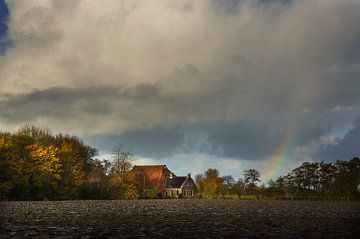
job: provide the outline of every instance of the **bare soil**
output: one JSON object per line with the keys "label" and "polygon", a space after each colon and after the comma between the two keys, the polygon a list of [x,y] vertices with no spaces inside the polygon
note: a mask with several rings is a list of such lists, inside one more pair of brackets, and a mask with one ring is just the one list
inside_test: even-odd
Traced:
{"label": "bare soil", "polygon": [[247,201],[225,200],[149,200],[127,201],[52,201],[0,202],[0,238],[360,238],[360,202],[348,202],[278,201]]}

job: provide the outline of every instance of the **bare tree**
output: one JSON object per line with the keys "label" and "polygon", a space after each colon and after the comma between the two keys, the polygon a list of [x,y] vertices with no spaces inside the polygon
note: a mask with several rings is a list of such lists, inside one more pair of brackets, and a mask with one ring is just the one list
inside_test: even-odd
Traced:
{"label": "bare tree", "polygon": [[124,149],[120,146],[114,150],[113,153],[113,162],[112,173],[118,175],[118,176],[122,176],[129,172],[131,170],[132,164],[132,153],[129,151],[125,149]]}
{"label": "bare tree", "polygon": [[139,194],[137,188],[137,176],[135,172],[131,171],[132,165],[132,153],[120,146],[115,150],[113,152],[113,164],[110,170],[110,197],[120,199],[135,199],[139,197]]}

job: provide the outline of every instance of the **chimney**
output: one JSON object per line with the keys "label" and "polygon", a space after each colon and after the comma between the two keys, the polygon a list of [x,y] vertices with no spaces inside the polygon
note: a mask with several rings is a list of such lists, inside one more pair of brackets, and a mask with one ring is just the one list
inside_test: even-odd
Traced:
{"label": "chimney", "polygon": [[187,176],[189,178],[191,178],[191,173],[188,173]]}

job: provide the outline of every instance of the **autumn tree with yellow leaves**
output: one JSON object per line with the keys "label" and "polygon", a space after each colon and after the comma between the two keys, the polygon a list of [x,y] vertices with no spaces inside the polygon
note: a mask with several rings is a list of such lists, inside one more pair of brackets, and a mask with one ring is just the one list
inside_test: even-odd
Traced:
{"label": "autumn tree with yellow leaves", "polygon": [[132,164],[132,155],[129,151],[118,148],[114,153],[114,158],[112,162],[104,160],[93,159],[97,155],[97,150],[84,144],[79,138],[63,134],[53,135],[49,129],[43,129],[30,125],[26,125],[15,133],[0,133],[0,200],[40,200],[93,199],[136,199],[140,197],[137,188],[136,175],[130,171]]}
{"label": "autumn tree with yellow leaves", "polygon": [[219,171],[215,168],[208,168],[210,169],[206,170],[204,174],[200,174],[195,176],[196,184],[198,185],[199,191],[202,196],[206,198],[219,198],[221,193],[221,187],[223,183],[223,179],[219,176]]}
{"label": "autumn tree with yellow leaves", "polygon": [[[93,158],[97,152],[96,150],[83,144],[81,140],[76,137],[65,135],[52,135],[49,129],[42,129],[32,126],[26,125],[15,133],[0,133],[0,200],[31,200],[54,199],[65,199],[90,198],[94,193],[90,191],[84,192],[84,188],[89,184],[88,180],[93,172],[96,165]],[[105,170],[100,173],[105,177]]]}

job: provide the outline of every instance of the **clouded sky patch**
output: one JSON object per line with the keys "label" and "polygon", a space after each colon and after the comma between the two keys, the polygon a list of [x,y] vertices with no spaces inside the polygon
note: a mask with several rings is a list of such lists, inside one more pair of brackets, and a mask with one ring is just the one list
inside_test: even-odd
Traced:
{"label": "clouded sky patch", "polygon": [[341,160],[347,160],[351,159],[355,155],[359,155],[360,151],[360,118],[357,118],[353,123],[353,127],[343,137],[336,140],[336,143],[332,144],[323,145],[317,153],[315,157],[318,160],[330,161]]}

